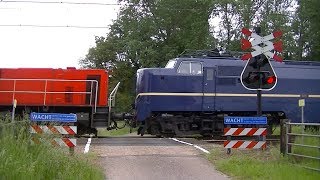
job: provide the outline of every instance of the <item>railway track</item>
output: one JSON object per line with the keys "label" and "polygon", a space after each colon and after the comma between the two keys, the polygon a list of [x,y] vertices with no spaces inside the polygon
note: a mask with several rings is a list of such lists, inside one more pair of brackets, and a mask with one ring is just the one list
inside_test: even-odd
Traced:
{"label": "railway track", "polygon": [[[227,137],[225,136],[217,136],[219,137],[208,138],[198,139],[209,143],[223,143],[226,139],[227,141]],[[280,142],[280,135],[270,135],[266,137],[266,141],[269,142]],[[231,139],[242,140],[256,140],[257,138],[258,137],[238,136]]]}
{"label": "railway track", "polygon": [[[222,136],[204,137],[197,137],[183,136],[179,136],[175,138],[185,138],[196,139],[200,141],[204,141],[210,143],[221,143],[228,139],[227,138],[226,136]],[[160,138],[152,135],[138,136],[131,135],[119,136],[98,136],[96,137],[88,135],[80,136],[80,137],[89,138],[128,138],[128,139],[133,138],[141,138],[145,139],[152,138]],[[279,142],[280,140],[280,135],[270,135],[266,137],[266,141],[271,142]],[[241,140],[255,140],[256,138],[257,137],[239,136],[238,137],[234,137],[234,139]],[[162,138],[164,137],[159,137]]]}

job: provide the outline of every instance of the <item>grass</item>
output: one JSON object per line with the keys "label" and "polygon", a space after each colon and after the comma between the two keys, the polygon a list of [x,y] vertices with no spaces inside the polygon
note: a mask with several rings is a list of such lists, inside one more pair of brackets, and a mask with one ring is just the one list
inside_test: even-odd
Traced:
{"label": "grass", "polygon": [[[320,150],[316,148],[307,147],[297,146],[292,146],[292,153],[297,154],[315,157],[320,157]],[[320,160],[311,159],[307,158],[293,156],[292,158],[294,161],[295,162],[308,167],[320,169]],[[300,137],[296,137],[294,143],[296,144],[300,144],[314,146],[320,146],[320,138],[318,137],[304,137],[298,136]],[[319,131],[306,130],[305,134],[318,135],[320,134]],[[300,131],[297,133],[301,133],[301,129]]]}
{"label": "grass", "polygon": [[[120,129],[107,130],[104,128],[98,128],[98,136],[118,136],[125,135],[130,133],[130,129],[129,125],[126,125],[124,128]],[[122,127],[125,123],[126,122],[120,121],[118,123],[118,127]],[[137,130],[137,128],[133,128],[132,131],[132,132],[136,132]]]}
{"label": "grass", "polygon": [[0,123],[0,142],[1,146],[0,151],[0,179],[71,179],[82,179],[86,180],[97,179],[105,179],[103,171],[95,165],[94,165],[92,157],[77,154],[70,156],[67,148],[54,148],[49,144],[44,143],[40,144],[32,144],[30,140],[31,136],[29,132],[29,123],[28,121],[12,123],[4,122],[3,119]]}
{"label": "grass", "polygon": [[213,162],[218,170],[219,170],[235,179],[306,179],[310,180],[315,179],[320,179],[320,173],[315,171],[310,170],[297,166],[293,164],[292,160],[287,157],[283,157],[280,153],[277,147],[272,147],[267,150],[263,151],[257,150],[232,150],[232,155],[227,155],[224,148],[216,149],[212,150],[210,155],[208,156],[209,160]]}
{"label": "grass", "polygon": [[[215,165],[217,169],[230,176],[236,179],[309,179],[320,179],[320,173],[317,171],[306,169],[301,166],[319,169],[320,167],[320,161],[318,160],[292,156],[284,156],[280,154],[279,145],[275,146],[270,146],[266,151],[256,150],[242,150],[232,149],[232,154],[227,156],[226,151],[223,147],[214,149],[208,157]],[[319,149],[299,146],[292,146],[292,152],[296,154],[301,154],[316,157],[320,157],[320,153]],[[320,146],[320,138],[312,137],[294,137],[294,143],[299,144],[304,144],[316,146]],[[301,133],[301,127],[292,126],[292,133]],[[319,135],[319,131],[306,130],[305,134],[315,134]]]}

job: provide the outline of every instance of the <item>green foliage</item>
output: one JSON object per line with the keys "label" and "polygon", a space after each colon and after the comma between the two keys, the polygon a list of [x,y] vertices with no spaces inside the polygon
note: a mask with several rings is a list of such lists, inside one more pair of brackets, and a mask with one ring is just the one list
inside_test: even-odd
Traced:
{"label": "green foliage", "polygon": [[208,157],[214,164],[217,168],[219,170],[236,179],[311,179],[319,179],[320,175],[318,172],[310,170],[297,166],[288,158],[281,155],[279,151],[279,147],[270,147],[267,151],[255,150],[232,150],[232,155],[227,155],[224,149],[222,150],[218,148],[214,149]]}
{"label": "green foliage", "polygon": [[113,88],[117,82],[121,82],[119,93],[119,100],[118,104],[121,110],[126,109],[134,101],[135,73],[139,68],[148,67],[161,67],[165,65],[168,60],[175,57],[187,49],[205,49],[210,47],[213,43],[213,38],[210,36],[208,19],[211,13],[211,0],[205,0],[198,1],[190,0],[179,0],[181,1],[166,0],[156,1],[158,0],[146,1],[124,0],[125,5],[121,8],[118,18],[110,27],[110,33],[105,37],[96,37],[96,47],[89,49],[89,53],[80,62],[83,67],[90,68],[107,68],[106,64],[113,70],[108,71],[113,75],[110,79],[110,88]]}
{"label": "green foliage", "polygon": [[48,145],[44,144],[35,145],[31,143],[31,136],[29,132],[29,121],[19,121],[15,123],[8,123],[0,122],[0,142],[1,146],[0,151],[0,179],[78,179],[105,179],[103,171],[95,167],[88,157],[78,155],[70,156],[68,153],[67,149],[53,148],[48,141]]}

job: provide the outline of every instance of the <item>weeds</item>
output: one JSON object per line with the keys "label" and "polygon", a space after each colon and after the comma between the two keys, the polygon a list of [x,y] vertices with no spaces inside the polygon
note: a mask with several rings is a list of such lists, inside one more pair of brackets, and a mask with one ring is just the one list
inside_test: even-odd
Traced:
{"label": "weeds", "polygon": [[53,148],[50,143],[34,144],[31,143],[31,135],[29,132],[29,120],[18,120],[12,123],[6,118],[2,118],[0,121],[0,142],[1,146],[0,151],[0,179],[105,179],[103,172],[98,168],[88,163],[89,159],[88,157],[79,155],[69,156],[67,148]]}

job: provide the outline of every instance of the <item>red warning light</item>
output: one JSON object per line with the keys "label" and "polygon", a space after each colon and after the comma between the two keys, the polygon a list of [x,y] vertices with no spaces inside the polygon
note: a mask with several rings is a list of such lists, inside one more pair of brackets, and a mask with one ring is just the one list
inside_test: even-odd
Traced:
{"label": "red warning light", "polygon": [[268,84],[272,84],[275,83],[276,79],[276,77],[274,76],[269,76],[266,81]]}

